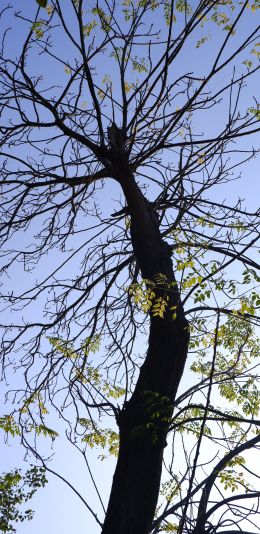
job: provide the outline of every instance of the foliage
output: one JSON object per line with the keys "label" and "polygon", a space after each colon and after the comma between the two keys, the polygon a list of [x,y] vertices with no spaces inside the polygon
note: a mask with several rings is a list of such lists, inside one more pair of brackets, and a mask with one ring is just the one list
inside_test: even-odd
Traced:
{"label": "foliage", "polygon": [[39,488],[45,486],[47,482],[44,468],[34,466],[27,470],[23,476],[19,469],[1,475],[0,480],[0,532],[16,532],[14,524],[18,522],[22,522],[33,518],[33,512],[30,508],[23,511],[20,506],[28,502]]}
{"label": "foliage", "polygon": [[47,0],[36,0],[37,4],[41,7],[42,7],[46,8],[47,6]]}

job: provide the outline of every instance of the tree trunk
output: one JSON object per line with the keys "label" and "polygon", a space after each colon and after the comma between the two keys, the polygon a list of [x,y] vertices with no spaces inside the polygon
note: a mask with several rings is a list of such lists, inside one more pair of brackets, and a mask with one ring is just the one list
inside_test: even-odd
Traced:
{"label": "tree trunk", "polygon": [[[143,278],[153,280],[159,273],[164,275],[170,288],[166,290],[169,299],[168,306],[163,318],[150,316],[150,327],[148,351],[140,372],[133,395],[123,409],[118,419],[120,439],[119,454],[102,534],[147,534],[150,530],[156,507],[159,491],[162,466],[163,449],[166,445],[166,439],[173,408],[173,404],[184,367],[187,353],[189,334],[174,275],[169,247],[163,240],[159,230],[159,224],[156,212],[144,197],[131,174],[119,181],[123,188],[131,218],[131,235],[134,253]],[[165,295],[165,284],[156,288],[156,296]],[[177,317],[173,320],[173,312],[168,309],[175,305]]]}

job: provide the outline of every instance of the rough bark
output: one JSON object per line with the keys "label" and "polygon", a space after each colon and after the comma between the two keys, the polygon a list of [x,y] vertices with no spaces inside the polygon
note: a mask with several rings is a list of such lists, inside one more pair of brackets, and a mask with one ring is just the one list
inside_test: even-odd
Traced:
{"label": "rough bark", "polygon": [[[174,275],[169,248],[161,236],[156,212],[144,197],[134,179],[130,173],[119,179],[125,194],[131,219],[131,235],[134,253],[143,277],[152,280],[159,273],[165,275],[168,283],[172,283],[171,288],[167,293],[169,297],[169,307],[177,305],[177,318],[173,319],[173,312],[168,309],[163,318],[151,316],[148,349],[146,357],[141,369],[133,395],[122,411],[118,419],[120,442],[119,454],[102,534],[145,534],[149,532],[154,515],[158,497],[162,466],[163,450],[166,444],[166,438],[174,401],[186,360],[189,334]],[[156,291],[158,297],[165,289],[158,287]]]}

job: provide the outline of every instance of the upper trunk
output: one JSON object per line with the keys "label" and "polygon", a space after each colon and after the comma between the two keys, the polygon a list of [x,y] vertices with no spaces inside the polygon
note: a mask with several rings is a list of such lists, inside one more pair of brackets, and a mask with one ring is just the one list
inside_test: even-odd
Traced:
{"label": "upper trunk", "polygon": [[[155,291],[157,297],[166,292],[169,298],[168,306],[163,318],[150,316],[150,329],[147,355],[141,368],[135,389],[131,398],[124,407],[118,419],[120,439],[119,454],[102,534],[147,534],[151,528],[159,492],[162,464],[162,457],[173,408],[173,404],[184,367],[187,353],[189,334],[174,275],[169,248],[161,236],[157,214],[141,192],[132,175],[127,174],[120,181],[123,188],[131,217],[131,235],[134,253],[143,278],[153,280],[156,275],[163,274],[171,288],[159,287]],[[173,320],[173,312],[168,309],[175,306],[177,315]]]}

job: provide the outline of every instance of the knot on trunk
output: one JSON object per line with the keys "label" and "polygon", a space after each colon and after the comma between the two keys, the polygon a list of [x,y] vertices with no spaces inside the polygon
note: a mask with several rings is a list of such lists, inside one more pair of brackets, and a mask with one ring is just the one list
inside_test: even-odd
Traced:
{"label": "knot on trunk", "polygon": [[120,431],[121,437],[131,442],[137,440],[137,441],[150,440],[152,445],[160,449],[164,448],[167,444],[166,439],[172,417],[173,405],[168,397],[153,391],[142,391],[135,396],[135,394],[130,401],[126,403],[122,411],[118,414],[117,421]]}

